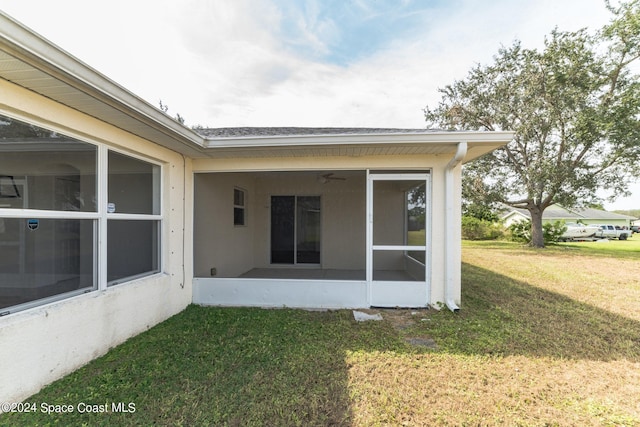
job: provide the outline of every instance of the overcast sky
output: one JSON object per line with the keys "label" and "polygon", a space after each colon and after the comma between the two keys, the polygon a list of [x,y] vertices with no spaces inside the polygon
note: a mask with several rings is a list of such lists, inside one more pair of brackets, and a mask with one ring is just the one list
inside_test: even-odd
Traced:
{"label": "overcast sky", "polygon": [[[161,99],[171,115],[180,114],[189,126],[200,125],[211,127],[243,126],[426,127],[422,111],[426,105],[435,105],[439,99],[438,88],[464,77],[473,65],[488,63],[501,45],[509,45],[518,38],[525,47],[540,47],[552,29],[573,30],[585,27],[596,30],[610,19],[603,0],[175,0],[121,0],[99,1],[75,0],[0,0],[0,9],[156,107]],[[640,207],[640,195],[633,199],[606,206],[620,209]]]}

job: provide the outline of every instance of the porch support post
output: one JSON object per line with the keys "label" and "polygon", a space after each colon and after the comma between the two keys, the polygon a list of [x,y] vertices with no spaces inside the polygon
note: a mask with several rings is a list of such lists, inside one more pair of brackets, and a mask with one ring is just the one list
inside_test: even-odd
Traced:
{"label": "porch support post", "polygon": [[367,305],[371,307],[371,289],[373,277],[372,264],[373,263],[372,254],[373,239],[372,235],[373,231],[373,183],[370,175],[370,171],[368,168],[366,171],[366,219],[365,217],[366,225],[366,273]]}
{"label": "porch support post", "polygon": [[455,195],[454,169],[462,162],[467,153],[467,142],[463,141],[458,143],[456,152],[454,156],[445,168],[445,273],[445,302],[448,308],[454,312],[460,310],[453,296],[454,280],[454,269],[461,267],[457,265],[453,263],[457,249],[459,252],[460,242],[452,240],[456,238],[455,227],[460,227],[458,215],[454,215],[455,211],[454,207]]}

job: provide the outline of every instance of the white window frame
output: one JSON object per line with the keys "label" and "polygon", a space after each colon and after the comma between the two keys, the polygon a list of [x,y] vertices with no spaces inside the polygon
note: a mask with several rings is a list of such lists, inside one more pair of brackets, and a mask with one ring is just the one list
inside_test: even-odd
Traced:
{"label": "white window frame", "polygon": [[[104,182],[99,183],[104,187],[100,197],[99,211],[102,209],[101,222],[104,225],[98,228],[104,233],[100,237],[101,246],[99,252],[105,255],[98,258],[102,268],[99,268],[99,289],[122,285],[142,277],[147,277],[162,273],[164,270],[164,248],[163,244],[164,234],[163,230],[164,226],[164,205],[163,201],[164,195],[164,166],[161,162],[149,159],[132,152],[116,149],[103,144],[104,171],[99,180]],[[107,229],[109,220],[131,220],[158,221],[158,271],[151,273],[144,273],[119,279],[114,282],[108,282],[107,262],[108,246]],[[117,211],[113,213],[108,212],[108,155],[110,151],[116,153],[136,159],[159,167],[158,178],[159,214],[138,214],[118,213]]]}
{"label": "white window frame", "polygon": [[[27,309],[41,306],[66,299],[80,294],[98,291],[104,291],[108,288],[107,275],[107,224],[109,219],[136,220],[153,220],[158,221],[158,271],[149,274],[145,273],[121,279],[117,286],[124,285],[141,277],[150,277],[163,274],[165,262],[164,198],[165,184],[165,167],[161,161],[143,156],[136,153],[111,147],[110,145],[56,124],[0,109],[0,115],[48,130],[60,133],[76,140],[96,147],[96,212],[57,211],[51,210],[0,208],[0,218],[11,218],[78,219],[93,220],[94,228],[93,256],[94,260],[94,283],[92,288],[68,292],[0,309],[0,316],[16,313]],[[158,189],[159,214],[137,214],[107,213],[108,195],[108,156],[109,150],[145,162],[159,166]]]}
{"label": "white window frame", "polygon": [[[247,199],[248,193],[245,189],[238,187],[234,187],[233,201],[234,217],[234,227],[245,227],[248,225],[247,210]],[[243,224],[235,224],[235,209],[243,209]],[[241,192],[243,196],[243,205],[237,205],[235,202],[235,192],[237,191]]]}

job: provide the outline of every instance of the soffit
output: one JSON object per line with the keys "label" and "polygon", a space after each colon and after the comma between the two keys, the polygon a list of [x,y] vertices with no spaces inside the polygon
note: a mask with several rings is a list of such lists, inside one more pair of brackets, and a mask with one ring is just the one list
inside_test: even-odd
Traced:
{"label": "soffit", "polygon": [[344,156],[351,157],[376,156],[431,155],[454,153],[456,149],[449,146],[421,145],[406,146],[408,145],[387,144],[371,146],[365,145],[306,146],[298,147],[293,146],[289,147],[266,147],[262,148],[256,147],[251,148],[231,149],[228,148],[207,150],[210,158],[285,158],[308,157],[340,157]]}

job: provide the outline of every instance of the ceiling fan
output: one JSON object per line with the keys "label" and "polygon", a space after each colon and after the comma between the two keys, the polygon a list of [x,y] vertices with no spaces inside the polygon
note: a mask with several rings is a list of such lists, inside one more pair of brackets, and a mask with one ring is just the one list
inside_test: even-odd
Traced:
{"label": "ceiling fan", "polygon": [[334,181],[346,181],[347,178],[343,177],[333,176],[336,174],[332,173],[327,173],[318,176],[318,181],[323,184],[325,184]]}

